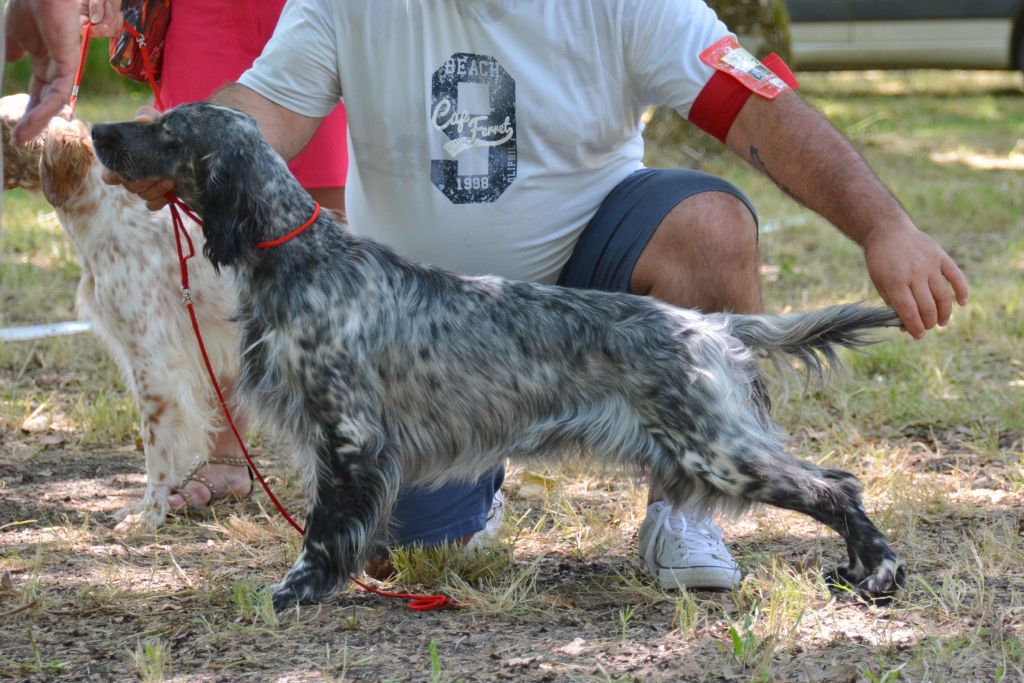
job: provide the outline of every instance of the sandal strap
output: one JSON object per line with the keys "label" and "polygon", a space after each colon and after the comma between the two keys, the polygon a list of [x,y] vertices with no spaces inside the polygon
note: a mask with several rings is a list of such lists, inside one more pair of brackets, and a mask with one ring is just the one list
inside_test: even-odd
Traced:
{"label": "sandal strap", "polygon": [[240,457],[216,456],[211,456],[206,460],[206,464],[212,464],[234,466],[244,466],[248,467],[248,463],[244,458]]}
{"label": "sandal strap", "polygon": [[254,473],[248,462],[245,458],[241,457],[215,456],[210,456],[206,463],[219,464],[233,466],[245,466],[247,469],[251,485],[255,482],[255,478]]}
{"label": "sandal strap", "polygon": [[205,476],[196,472],[191,475],[189,479],[199,482],[208,488],[211,494],[210,499],[211,503],[221,498],[218,494],[218,491],[214,484]]}
{"label": "sandal strap", "polygon": [[172,488],[170,493],[180,495],[185,503],[184,510],[188,510],[194,508],[194,496],[187,491],[184,486],[177,488]]}

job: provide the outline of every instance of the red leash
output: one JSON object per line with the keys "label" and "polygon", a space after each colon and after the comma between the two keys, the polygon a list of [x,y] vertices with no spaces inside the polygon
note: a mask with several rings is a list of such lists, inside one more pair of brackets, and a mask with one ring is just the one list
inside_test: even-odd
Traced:
{"label": "red leash", "polygon": [[92,30],[92,22],[87,22],[82,29],[80,57],[70,98],[69,103],[71,113],[73,116],[78,97],[80,85],[84,72],[88,48]]}
{"label": "red leash", "polygon": [[[302,535],[305,531],[290,515],[274,494],[252,459],[230,413],[208,356],[199,327],[189,286],[187,262],[196,254],[190,237],[185,229],[183,220],[178,212],[179,207],[190,219],[201,225],[201,220],[178,198],[169,192],[167,196],[174,226],[181,276],[182,300],[188,311],[203,360],[210,380],[215,390],[222,411],[242,451],[244,457],[254,475],[280,513]],[[458,607],[458,603],[447,596],[440,594],[419,595],[407,593],[392,593],[379,590],[351,576],[353,582],[368,591],[381,596],[408,600],[407,608],[414,611],[431,611],[437,609]],[[280,245],[295,237],[314,223],[320,212],[320,206],[318,202],[311,217],[299,228],[276,240],[256,243],[262,249]],[[188,249],[187,256],[183,247],[183,240]]]}
{"label": "red leash", "polygon": [[145,38],[139,31],[125,21],[123,26],[124,30],[137,42],[142,56],[146,77],[154,95],[156,107],[158,110],[162,111],[166,108],[162,100],[159,88],[154,78],[152,64],[148,47],[145,42]]}
{"label": "red leash", "polygon": [[[290,515],[274,494],[252,459],[232,418],[208,356],[194,309],[194,304],[189,286],[187,261],[195,255],[194,245],[184,226],[183,220],[178,212],[179,207],[190,219],[201,225],[201,220],[178,198],[172,194],[168,194],[180,266],[182,299],[187,309],[208,376],[215,390],[221,408],[251,470],[277,509],[293,528],[303,535],[305,531]],[[414,611],[428,611],[448,607],[456,607],[457,603],[447,596],[439,594],[425,595],[386,592],[372,587],[351,576],[352,581],[364,589],[381,596],[409,600],[407,608]],[[264,249],[282,244],[295,237],[314,223],[321,209],[318,202],[310,219],[297,229],[276,240],[257,243],[258,248]],[[182,242],[189,248],[187,256]]]}
{"label": "red leash", "polygon": [[438,609],[458,609],[460,605],[457,601],[443,594],[435,594],[421,595],[405,593],[392,593],[379,590],[353,577],[349,578],[365,590],[383,597],[402,599],[408,600],[407,609],[420,612],[431,611]]}
{"label": "red leash", "polygon": [[[290,515],[274,494],[253,461],[233,420],[216,377],[203,340],[195,311],[188,275],[187,261],[195,255],[194,245],[184,226],[183,220],[178,212],[179,206],[194,222],[202,223],[189,208],[174,195],[168,194],[178,256],[180,272],[182,301],[188,312],[206,370],[217,396],[219,404],[228,424],[240,446],[244,457],[249,467],[275,506],[290,525],[303,535],[304,529]],[[183,241],[188,248],[188,255],[184,254]]]}
{"label": "red leash", "polygon": [[[182,301],[188,312],[205,368],[227,422],[239,445],[250,470],[279,512],[295,530],[304,535],[304,528],[294,520],[275,495],[251,457],[227,405],[205,346],[195,311],[189,282],[187,261],[195,256],[195,249],[178,209],[199,225],[203,222],[175,195],[168,193],[167,197],[171,214],[179,263]],[[444,608],[458,608],[458,602],[442,594],[423,595],[387,592],[374,588],[354,577],[349,577],[353,582],[368,591],[381,596],[408,600],[407,608],[414,611],[428,611]],[[148,80],[154,94],[155,102],[160,109],[164,109],[158,86],[152,75],[149,53],[142,36],[132,27],[126,23],[125,28],[138,42],[145,66]],[[79,63],[69,104],[73,112],[84,70],[88,45],[91,36],[92,24],[87,22],[82,31],[82,46]],[[302,225],[280,238],[256,244],[257,248],[266,249],[281,245],[305,231],[315,222],[320,212],[320,204],[316,203],[312,216]]]}

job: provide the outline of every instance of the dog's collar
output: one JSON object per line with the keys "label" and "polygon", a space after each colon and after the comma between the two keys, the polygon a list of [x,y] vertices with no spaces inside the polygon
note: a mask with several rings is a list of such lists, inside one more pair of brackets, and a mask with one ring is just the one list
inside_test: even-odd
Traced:
{"label": "dog's collar", "polygon": [[315,207],[311,216],[308,220],[297,228],[285,235],[274,240],[257,242],[255,246],[259,249],[266,249],[278,246],[287,242],[300,234],[310,227],[315,222],[319,215],[321,207],[320,203],[316,201]]}

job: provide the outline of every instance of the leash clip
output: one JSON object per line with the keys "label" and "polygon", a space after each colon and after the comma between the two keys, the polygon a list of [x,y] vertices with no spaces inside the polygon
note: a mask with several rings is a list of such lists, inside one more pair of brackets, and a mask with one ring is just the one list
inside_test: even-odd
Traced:
{"label": "leash clip", "polygon": [[193,299],[191,289],[182,285],[180,288],[182,303],[185,307],[190,307],[193,303]]}

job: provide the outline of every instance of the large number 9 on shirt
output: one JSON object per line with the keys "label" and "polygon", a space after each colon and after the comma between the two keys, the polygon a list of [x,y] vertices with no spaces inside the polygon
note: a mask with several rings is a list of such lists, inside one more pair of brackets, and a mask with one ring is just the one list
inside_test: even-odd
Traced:
{"label": "large number 9 on shirt", "polygon": [[[455,53],[432,76],[431,126],[434,130],[443,132],[448,139],[442,146],[442,158],[431,160],[431,178],[434,185],[455,204],[494,202],[516,178],[517,168],[515,104],[515,81],[493,57],[466,53]],[[488,112],[472,112],[460,100],[460,84],[480,84],[486,89]],[[460,173],[460,154],[470,166],[474,161],[472,156],[481,154],[486,150],[486,173]]]}

